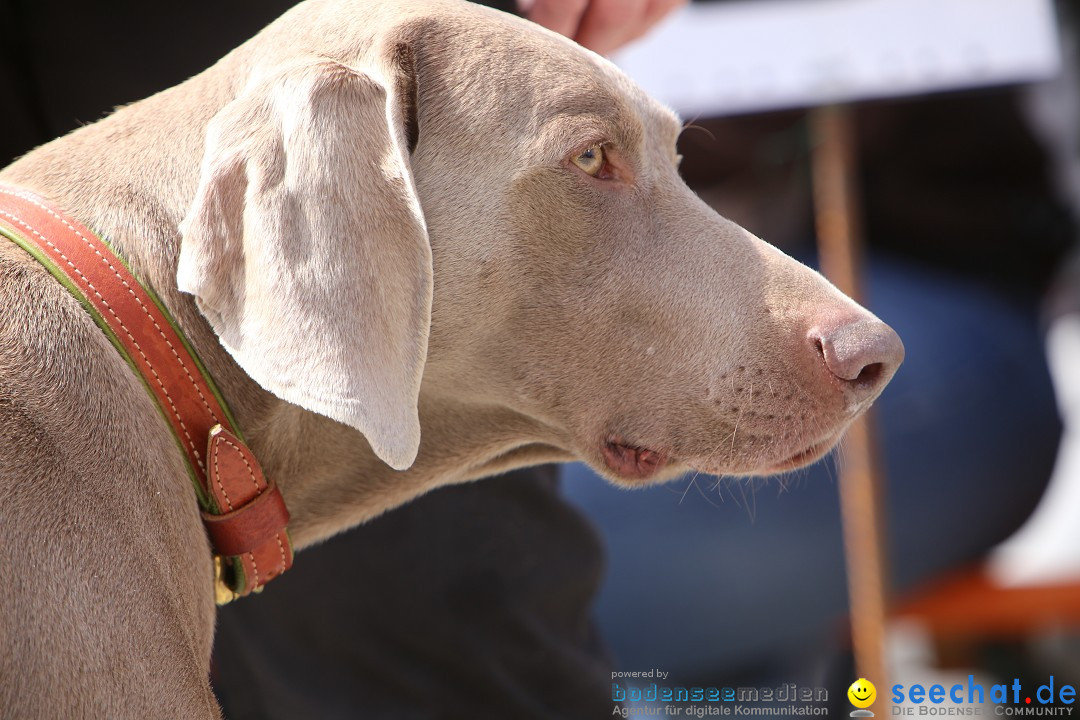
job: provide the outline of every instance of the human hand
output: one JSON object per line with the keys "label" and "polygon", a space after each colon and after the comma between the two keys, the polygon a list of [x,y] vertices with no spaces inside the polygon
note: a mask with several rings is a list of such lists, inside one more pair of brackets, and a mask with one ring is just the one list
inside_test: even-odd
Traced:
{"label": "human hand", "polygon": [[629,42],[642,36],[671,11],[684,4],[687,0],[518,0],[519,5],[530,20],[573,39],[583,46],[602,54],[608,54]]}

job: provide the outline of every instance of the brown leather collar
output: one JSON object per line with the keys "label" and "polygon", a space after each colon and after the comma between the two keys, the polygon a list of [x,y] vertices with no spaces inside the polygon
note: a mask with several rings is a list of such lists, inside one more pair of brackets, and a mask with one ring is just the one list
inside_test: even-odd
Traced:
{"label": "brown leather collar", "polygon": [[276,484],[266,480],[255,457],[245,445],[225,403],[183,335],[154,294],[142,285],[105,242],[83,225],[65,215],[41,197],[23,189],[0,185],[0,233],[33,255],[79,300],[132,368],[139,374],[169,425],[186,459],[215,555],[217,600],[220,604],[257,590],[290,567],[294,556],[286,527],[289,515]]}

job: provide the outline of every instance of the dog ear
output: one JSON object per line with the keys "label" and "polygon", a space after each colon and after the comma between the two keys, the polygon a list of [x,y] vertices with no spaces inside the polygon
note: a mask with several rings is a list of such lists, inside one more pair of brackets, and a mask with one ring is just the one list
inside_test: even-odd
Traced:
{"label": "dog ear", "polygon": [[401,65],[395,61],[391,67],[362,72],[328,60],[294,66],[250,86],[211,120],[196,198],[183,222],[178,274],[178,288],[193,295],[224,346],[255,381],[280,398],[349,425],[363,433],[376,454],[393,468],[406,469],[415,459],[419,444],[418,393],[427,350],[432,294],[432,259],[425,223],[415,190],[408,157],[414,97],[398,97],[414,84],[401,78]]}

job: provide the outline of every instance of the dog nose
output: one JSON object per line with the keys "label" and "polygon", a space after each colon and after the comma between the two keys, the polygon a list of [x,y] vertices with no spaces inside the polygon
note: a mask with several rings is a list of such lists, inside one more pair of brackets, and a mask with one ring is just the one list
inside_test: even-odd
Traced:
{"label": "dog nose", "polygon": [[876,319],[860,319],[828,329],[815,328],[811,330],[808,337],[830,373],[842,382],[854,401],[862,402],[876,397],[892,377],[904,359],[904,346],[898,335],[886,324]]}

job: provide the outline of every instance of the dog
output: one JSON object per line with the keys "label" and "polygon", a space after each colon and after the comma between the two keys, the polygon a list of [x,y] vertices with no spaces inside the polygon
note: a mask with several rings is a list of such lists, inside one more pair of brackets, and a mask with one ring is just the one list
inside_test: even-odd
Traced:
{"label": "dog", "polygon": [[[523,20],[453,0],[307,0],[202,74],[36,150],[0,172],[0,183],[34,192],[100,233],[167,308],[213,378],[267,476],[274,479],[291,512],[290,536],[299,550],[440,486],[469,481],[527,465],[580,458],[621,486],[661,482],[691,470],[726,475],[772,474],[820,459],[880,393],[904,358],[896,333],[817,275],[711,210],[678,178],[677,116],[645,95],[606,60]],[[208,677],[215,611],[213,555],[182,453],[147,390],[80,303],[23,248],[0,241],[0,521],[6,545],[0,556],[0,714],[6,717],[220,717]]]}

